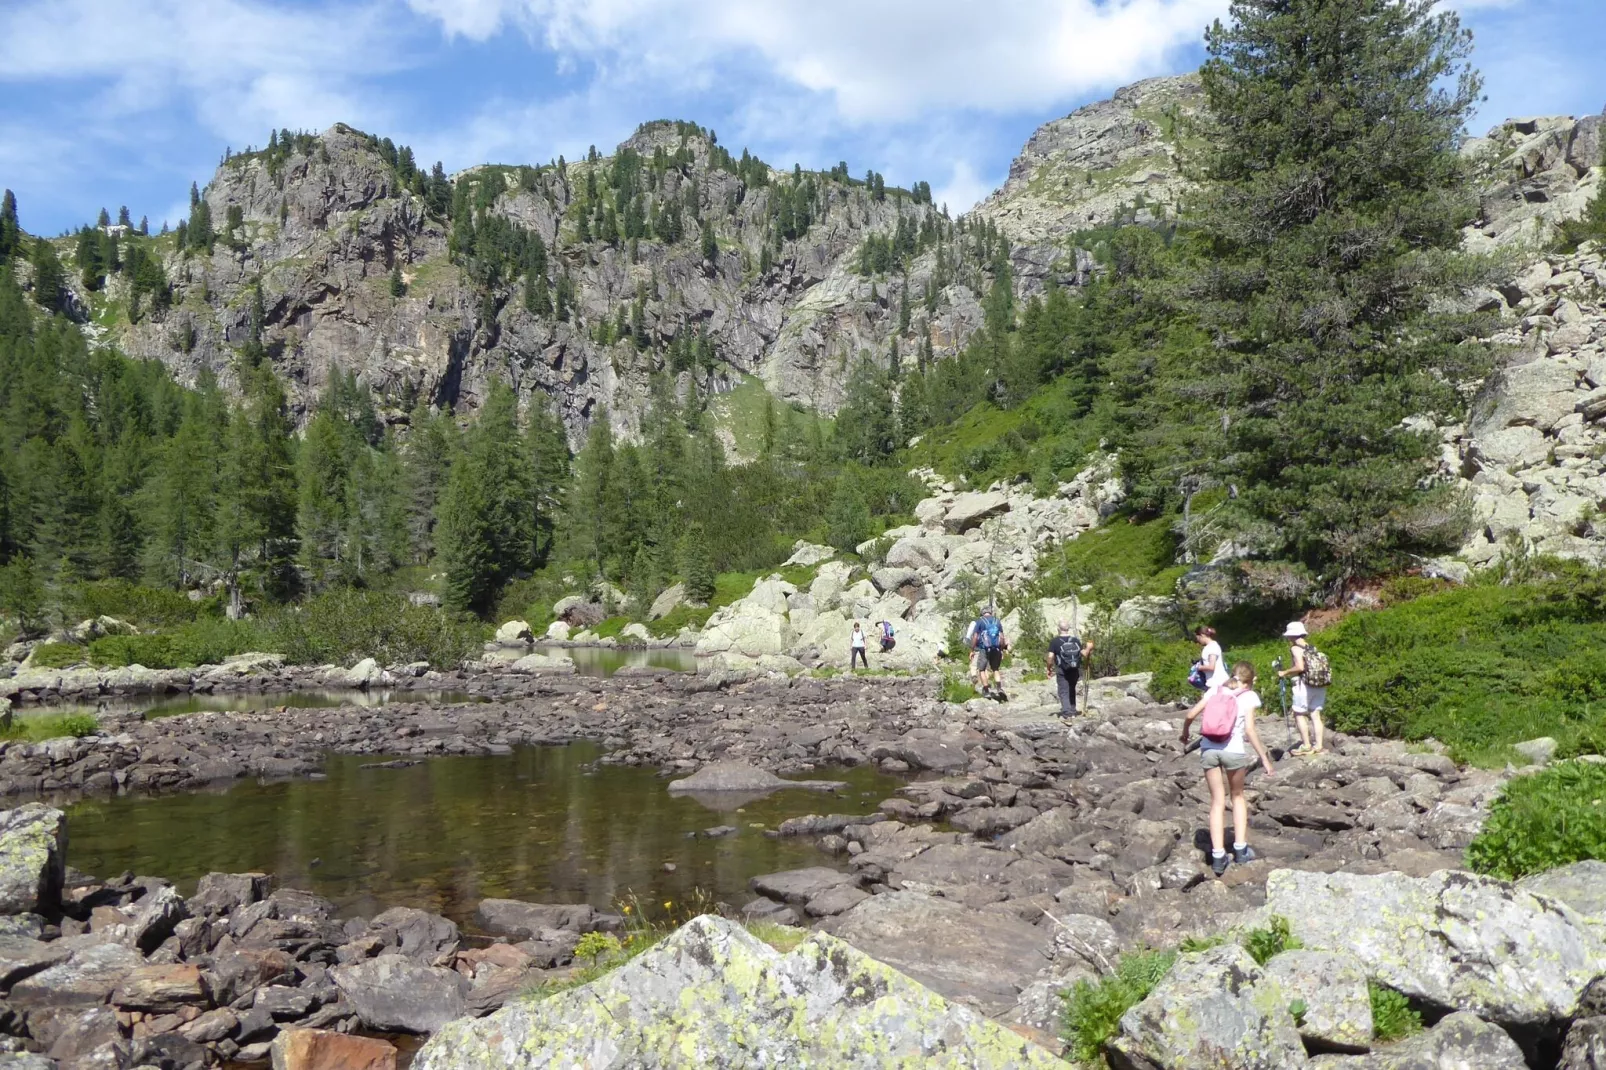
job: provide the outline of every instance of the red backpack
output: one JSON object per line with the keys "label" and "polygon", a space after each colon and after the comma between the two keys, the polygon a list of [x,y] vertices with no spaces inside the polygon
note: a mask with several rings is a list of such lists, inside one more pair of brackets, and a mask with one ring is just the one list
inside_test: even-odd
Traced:
{"label": "red backpack", "polygon": [[1222,742],[1230,739],[1236,726],[1238,713],[1237,694],[1225,685],[1220,685],[1208,696],[1200,720],[1200,731],[1202,736],[1215,742]]}

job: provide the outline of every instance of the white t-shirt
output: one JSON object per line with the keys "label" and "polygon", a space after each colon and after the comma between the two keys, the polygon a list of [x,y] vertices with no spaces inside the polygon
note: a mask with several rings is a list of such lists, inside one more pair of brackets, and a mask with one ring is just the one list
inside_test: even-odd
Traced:
{"label": "white t-shirt", "polygon": [[862,630],[856,629],[852,633],[850,643],[851,647],[863,649],[866,645],[865,635]]}
{"label": "white t-shirt", "polygon": [[1231,736],[1223,741],[1217,741],[1201,736],[1200,750],[1220,750],[1232,754],[1245,754],[1245,729],[1248,716],[1253,711],[1261,707],[1262,703],[1257,693],[1251,688],[1237,694],[1237,713]]}
{"label": "white t-shirt", "polygon": [[1201,661],[1208,666],[1214,658],[1215,667],[1206,681],[1207,688],[1220,686],[1229,680],[1229,673],[1225,665],[1223,652],[1219,642],[1212,640],[1204,646],[1201,655]]}

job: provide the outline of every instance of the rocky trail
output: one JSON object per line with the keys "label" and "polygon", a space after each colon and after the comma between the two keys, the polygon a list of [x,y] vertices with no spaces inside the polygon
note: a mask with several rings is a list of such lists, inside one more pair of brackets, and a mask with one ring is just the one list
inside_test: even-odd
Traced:
{"label": "rocky trail", "polygon": [[[1091,686],[1091,711],[1064,726],[1044,683],[1010,682],[1010,702],[941,703],[933,677],[691,676],[643,670],[609,679],[481,673],[451,683],[491,701],[192,715],[109,724],[101,735],[0,748],[0,791],[63,801],[95,792],[177,790],[241,778],[316,775],[325,751],[423,758],[590,739],[608,748],[601,761],[653,767],[699,791],[774,789],[774,776],[827,778],[831,767],[869,763],[912,779],[869,812],[837,813],[822,793],[818,815],[788,820],[771,834],[816,838],[819,865],[753,877],[751,902],[724,904],[729,917],[815,928],[814,952],[854,970],[899,971],[899,991],[988,1051],[1002,1034],[975,1034],[990,1019],[1056,1049],[1061,989],[1109,972],[1123,951],[1162,947],[1287,916],[1312,950],[1343,951],[1352,928],[1373,923],[1358,969],[1443,1010],[1472,1011],[1466,1043],[1486,1043],[1481,1021],[1507,1025],[1533,1066],[1551,1066],[1587,983],[1606,968],[1600,948],[1606,878],[1590,869],[1542,887],[1569,907],[1457,871],[1503,775],[1459,767],[1434,749],[1331,733],[1328,754],[1279,762],[1275,777],[1251,776],[1251,840],[1261,858],[1214,879],[1204,861],[1206,797],[1197,759],[1179,746],[1180,709],[1149,700],[1143,677],[1102,679]],[[587,907],[485,901],[469,935],[448,919],[401,907],[369,919],[337,919],[329,902],[252,876],[208,876],[188,901],[157,876],[98,880],[63,870],[60,813],[31,804],[10,812],[0,846],[6,883],[6,1046],[50,1053],[59,1066],[203,1065],[218,1058],[265,1058],[275,1037],[306,1046],[295,1030],[434,1033],[452,1019],[489,1013],[542,980],[569,972],[582,934],[619,929],[623,919]],[[1234,944],[1171,978],[1172,1000],[1195,999],[1223,970],[1258,984],[1270,971],[1233,959]],[[799,965],[714,925],[680,939],[755,958],[755,970],[799,971]],[[1149,1053],[1122,1066],[1202,1066],[1153,1053],[1179,1041],[1169,1024],[1134,1021],[1123,1037]],[[1305,1052],[1280,1021],[1267,1025],[1292,1060],[1252,1065],[1304,1065]],[[1280,755],[1283,727],[1268,719],[1264,737]],[[420,1066],[501,1065],[443,1060],[436,1047]],[[1383,922],[1418,912],[1402,931]],[[1002,1057],[967,1065],[1030,1065]],[[1357,1062],[1358,1067],[1456,1064]]]}

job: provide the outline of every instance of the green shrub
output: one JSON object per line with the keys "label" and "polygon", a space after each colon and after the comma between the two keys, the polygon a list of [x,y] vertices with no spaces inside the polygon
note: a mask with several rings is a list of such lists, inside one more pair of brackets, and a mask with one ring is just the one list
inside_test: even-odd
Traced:
{"label": "green shrub", "polygon": [[1606,765],[1568,760],[1535,774],[1512,778],[1493,803],[1484,826],[1466,850],[1467,865],[1475,871],[1507,879],[1515,879],[1588,858],[1606,860]]}
{"label": "green shrub", "polygon": [[80,738],[96,733],[99,728],[97,719],[93,715],[81,714],[39,714],[24,716],[13,715],[11,723],[0,731],[0,738],[35,742],[64,737]]}
{"label": "green shrub", "polygon": [[1406,996],[1390,987],[1368,980],[1368,988],[1372,1014],[1374,1039],[1385,1042],[1396,1041],[1420,1032],[1422,1028],[1421,1015],[1412,1008]]}
{"label": "green shrub", "polygon": [[471,617],[433,608],[413,606],[404,596],[391,593],[343,589],[326,592],[299,606],[278,611],[262,623],[266,644],[295,664],[346,663],[370,656],[383,665],[425,661],[440,669],[455,668],[478,653],[489,632],[487,626]]}
{"label": "green shrub", "polygon": [[1100,1064],[1103,1046],[1118,1030],[1121,1017],[1126,1011],[1147,997],[1170,970],[1176,958],[1176,952],[1158,951],[1123,955],[1114,974],[1096,982],[1078,981],[1064,996],[1064,1035],[1072,1060],[1087,1064]]}
{"label": "green shrub", "polygon": [[126,621],[142,627],[173,627],[207,616],[221,616],[221,600],[216,597],[193,601],[184,593],[164,588],[149,587],[115,579],[80,584],[72,590],[69,600],[69,615],[74,621],[106,616]]}
{"label": "green shrub", "polygon": [[1284,951],[1303,947],[1302,943],[1292,935],[1288,920],[1280,915],[1270,918],[1268,928],[1252,929],[1244,934],[1242,942],[1245,949],[1258,964],[1264,966],[1271,959]]}
{"label": "green shrub", "polygon": [[133,636],[105,636],[89,643],[90,661],[99,667],[116,668],[137,664],[152,669],[188,668],[221,662],[227,657],[265,648],[271,641],[256,621],[234,621],[223,618],[201,618],[167,632]]}
{"label": "green shrub", "polygon": [[978,693],[966,678],[952,673],[945,673],[940,686],[939,697],[942,702],[961,704],[978,697]]}
{"label": "green shrub", "polygon": [[88,653],[84,647],[73,643],[43,643],[33,649],[30,663],[35,667],[43,669],[61,669],[85,663],[88,659]]}

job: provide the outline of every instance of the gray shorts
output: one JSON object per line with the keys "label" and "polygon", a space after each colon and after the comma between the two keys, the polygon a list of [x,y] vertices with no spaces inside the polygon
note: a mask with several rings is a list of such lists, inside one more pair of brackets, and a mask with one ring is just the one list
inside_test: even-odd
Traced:
{"label": "gray shorts", "polygon": [[1252,752],[1234,753],[1221,749],[1201,750],[1201,764],[1204,769],[1219,768],[1229,772],[1247,769],[1258,762],[1258,755]]}
{"label": "gray shorts", "polygon": [[1298,714],[1307,714],[1321,711],[1325,708],[1326,687],[1307,686],[1303,681],[1296,681],[1292,690],[1292,703],[1291,712]]}

